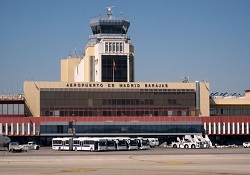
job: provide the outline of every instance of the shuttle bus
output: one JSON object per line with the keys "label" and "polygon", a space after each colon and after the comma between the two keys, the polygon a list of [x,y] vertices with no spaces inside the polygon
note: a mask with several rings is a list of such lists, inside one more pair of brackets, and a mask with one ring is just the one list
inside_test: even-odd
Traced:
{"label": "shuttle bus", "polygon": [[149,149],[150,149],[150,143],[148,139],[140,137],[137,138],[138,142],[138,145],[139,149],[144,149],[142,150]]}
{"label": "shuttle bus", "polygon": [[71,150],[72,144],[72,138],[66,137],[68,138],[53,138],[52,141],[52,149],[57,150]]}
{"label": "shuttle bus", "polygon": [[[110,146],[109,150],[114,150],[115,147],[115,150],[127,150],[128,148],[128,144],[127,139],[129,139],[129,137],[105,137],[103,138],[107,139],[108,143]],[[115,144],[113,148],[113,143]]]}
{"label": "shuttle bus", "polygon": [[78,151],[103,151],[108,150],[107,141],[107,139],[101,138],[96,138],[92,137],[94,138],[88,137],[81,137],[77,138],[74,138],[73,141],[73,150]]}
{"label": "shuttle bus", "polygon": [[128,139],[127,140],[128,146],[128,150],[138,150],[139,146],[138,148],[138,140],[135,138],[130,138]]}

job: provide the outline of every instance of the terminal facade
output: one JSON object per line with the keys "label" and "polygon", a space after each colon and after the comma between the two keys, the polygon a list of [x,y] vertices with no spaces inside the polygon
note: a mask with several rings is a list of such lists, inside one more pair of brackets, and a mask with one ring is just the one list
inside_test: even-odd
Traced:
{"label": "terminal facade", "polygon": [[191,82],[187,81],[175,82],[135,82],[134,59],[134,48],[127,33],[131,22],[124,19],[117,19],[112,16],[112,7],[107,7],[107,18],[101,17],[89,21],[92,32],[85,50],[85,55],[81,57],[70,57],[61,60],[61,82],[29,81],[24,81],[24,94],[17,96],[8,96],[2,95],[0,99],[0,132],[17,139],[21,137],[27,139],[32,137],[40,142],[49,142],[52,137],[63,136],[125,136],[153,136],[160,137],[164,140],[168,137],[189,134],[207,134],[214,139],[224,137],[229,141],[233,141],[231,136],[238,136],[238,140],[243,141],[249,139],[250,108],[250,91],[246,89],[244,97],[236,94],[211,94],[208,82]]}

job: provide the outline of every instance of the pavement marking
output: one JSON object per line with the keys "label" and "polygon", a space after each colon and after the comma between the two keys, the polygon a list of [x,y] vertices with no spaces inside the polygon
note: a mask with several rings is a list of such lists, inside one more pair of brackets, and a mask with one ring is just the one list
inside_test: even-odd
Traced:
{"label": "pavement marking", "polygon": [[186,162],[165,162],[163,163],[174,165],[178,165],[189,164]]}
{"label": "pavement marking", "polygon": [[87,170],[77,169],[75,170],[64,170],[61,172],[66,172],[77,173],[82,172],[80,173],[85,172],[89,172],[94,170]]}
{"label": "pavement marking", "polygon": [[188,164],[188,162],[172,161],[174,162],[165,162],[153,160],[141,159],[136,158],[132,156],[129,156],[129,159],[135,160],[143,162],[147,162],[160,163],[168,164],[173,165],[179,165]]}

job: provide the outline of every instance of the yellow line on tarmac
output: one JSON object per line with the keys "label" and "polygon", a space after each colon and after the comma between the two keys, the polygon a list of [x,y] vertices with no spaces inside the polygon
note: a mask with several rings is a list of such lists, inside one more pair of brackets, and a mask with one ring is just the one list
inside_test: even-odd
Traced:
{"label": "yellow line on tarmac", "polygon": [[188,164],[188,162],[178,162],[180,161],[176,162],[178,161],[169,162],[165,162],[150,160],[142,159],[138,159],[134,157],[130,156],[129,159],[140,161],[144,162],[148,162],[161,163],[173,165],[179,165]]}

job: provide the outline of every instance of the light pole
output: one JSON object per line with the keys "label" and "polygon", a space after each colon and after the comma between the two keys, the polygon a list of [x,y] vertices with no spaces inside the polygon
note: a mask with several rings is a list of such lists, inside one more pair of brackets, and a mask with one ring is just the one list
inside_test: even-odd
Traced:
{"label": "light pole", "polygon": [[[75,138],[76,132],[75,133],[76,120],[74,120],[76,119],[72,120],[72,127],[73,133],[72,131],[73,135],[73,138]],[[72,113],[72,117],[74,117],[74,113]]]}

